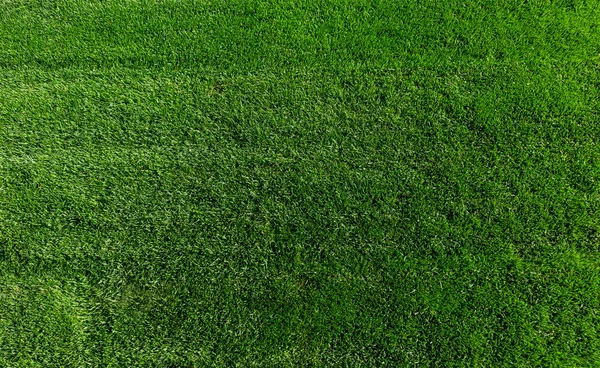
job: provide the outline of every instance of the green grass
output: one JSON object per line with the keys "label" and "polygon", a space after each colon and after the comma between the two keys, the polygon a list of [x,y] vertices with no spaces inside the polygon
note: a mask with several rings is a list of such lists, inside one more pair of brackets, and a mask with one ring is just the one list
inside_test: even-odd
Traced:
{"label": "green grass", "polygon": [[401,366],[600,366],[600,2],[596,0],[547,1],[235,0],[0,0],[0,367]]}

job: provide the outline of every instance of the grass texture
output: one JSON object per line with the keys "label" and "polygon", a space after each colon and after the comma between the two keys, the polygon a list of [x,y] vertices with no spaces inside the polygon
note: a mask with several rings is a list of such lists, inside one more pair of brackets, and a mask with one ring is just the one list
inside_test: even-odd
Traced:
{"label": "grass texture", "polygon": [[305,367],[462,366],[592,367],[600,365],[600,1],[575,0],[443,0],[0,0],[0,367]]}

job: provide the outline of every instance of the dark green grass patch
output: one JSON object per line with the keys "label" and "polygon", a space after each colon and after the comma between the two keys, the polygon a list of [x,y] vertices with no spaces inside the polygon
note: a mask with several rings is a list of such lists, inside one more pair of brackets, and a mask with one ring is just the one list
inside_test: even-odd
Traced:
{"label": "dark green grass patch", "polygon": [[600,363],[600,43],[598,1],[418,2],[366,1],[50,1],[0,0],[0,366],[14,367],[363,366],[594,366]]}

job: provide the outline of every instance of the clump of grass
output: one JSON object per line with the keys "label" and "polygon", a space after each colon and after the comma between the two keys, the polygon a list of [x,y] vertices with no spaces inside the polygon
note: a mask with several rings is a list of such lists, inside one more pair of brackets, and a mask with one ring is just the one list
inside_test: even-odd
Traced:
{"label": "clump of grass", "polygon": [[600,362],[600,278],[598,256],[600,241],[600,69],[597,1],[541,2],[448,1],[444,2],[338,1],[36,1],[0,1],[0,322],[0,365],[13,367],[156,366],[379,366],[426,365],[501,366],[592,366]]}

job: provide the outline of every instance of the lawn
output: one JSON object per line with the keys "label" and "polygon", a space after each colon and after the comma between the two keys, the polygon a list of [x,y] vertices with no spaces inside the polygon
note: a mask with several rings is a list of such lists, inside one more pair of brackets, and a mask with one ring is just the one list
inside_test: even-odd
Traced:
{"label": "lawn", "polygon": [[494,0],[0,0],[0,367],[327,367],[467,366],[585,367],[600,366],[600,0]]}

